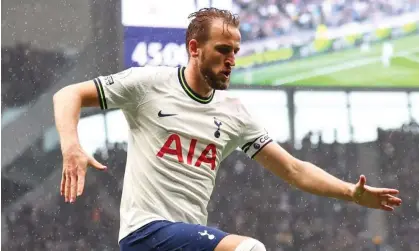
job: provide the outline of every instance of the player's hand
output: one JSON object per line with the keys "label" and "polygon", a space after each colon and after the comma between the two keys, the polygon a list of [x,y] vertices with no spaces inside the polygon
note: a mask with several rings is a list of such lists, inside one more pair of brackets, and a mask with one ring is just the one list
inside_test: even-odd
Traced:
{"label": "player's hand", "polygon": [[85,183],[85,176],[87,171],[87,167],[90,166],[100,170],[106,170],[106,167],[90,156],[79,146],[75,146],[63,151],[63,168],[61,184],[60,190],[61,196],[65,196],[65,202],[74,203],[77,196],[80,196],[83,192],[84,187]]}
{"label": "player's hand", "polygon": [[400,193],[397,189],[379,188],[371,187],[366,185],[366,177],[363,175],[361,175],[359,180],[354,189],[353,194],[353,201],[358,204],[369,208],[380,209],[387,211],[393,211],[395,206],[400,206],[402,202],[400,198],[394,196]]}

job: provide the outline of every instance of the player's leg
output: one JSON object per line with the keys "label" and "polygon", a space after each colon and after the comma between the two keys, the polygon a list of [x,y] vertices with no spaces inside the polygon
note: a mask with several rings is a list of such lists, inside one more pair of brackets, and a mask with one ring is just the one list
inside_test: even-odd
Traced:
{"label": "player's leg", "polygon": [[216,247],[214,251],[266,251],[265,245],[259,241],[253,238],[238,235],[230,234],[222,239],[218,245]]}

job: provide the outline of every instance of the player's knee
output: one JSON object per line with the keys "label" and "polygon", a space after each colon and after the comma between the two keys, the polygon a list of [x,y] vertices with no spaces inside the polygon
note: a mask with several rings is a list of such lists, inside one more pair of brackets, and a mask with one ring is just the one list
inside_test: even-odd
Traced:
{"label": "player's knee", "polygon": [[243,240],[237,247],[235,250],[236,251],[266,251],[265,245],[261,242],[257,240],[252,238],[250,238]]}

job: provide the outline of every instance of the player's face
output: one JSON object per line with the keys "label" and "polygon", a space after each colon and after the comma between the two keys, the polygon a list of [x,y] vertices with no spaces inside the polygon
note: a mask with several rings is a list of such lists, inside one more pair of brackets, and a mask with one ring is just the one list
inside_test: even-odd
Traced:
{"label": "player's face", "polygon": [[205,44],[199,58],[199,66],[201,73],[206,80],[207,83],[214,89],[219,90],[223,90],[227,89],[229,85],[231,72],[235,64],[235,57],[239,49],[241,37],[239,29],[231,25],[223,24],[223,22],[220,18],[219,20],[214,20],[211,27],[209,39]]}

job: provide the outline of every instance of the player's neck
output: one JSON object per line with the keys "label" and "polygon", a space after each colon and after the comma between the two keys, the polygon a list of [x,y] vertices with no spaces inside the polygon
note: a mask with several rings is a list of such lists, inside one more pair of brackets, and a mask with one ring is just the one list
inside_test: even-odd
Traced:
{"label": "player's neck", "polygon": [[192,66],[188,65],[185,70],[185,75],[186,81],[189,86],[194,92],[202,97],[209,97],[213,93],[213,89],[207,84],[205,80],[200,73],[199,70],[194,70]]}

